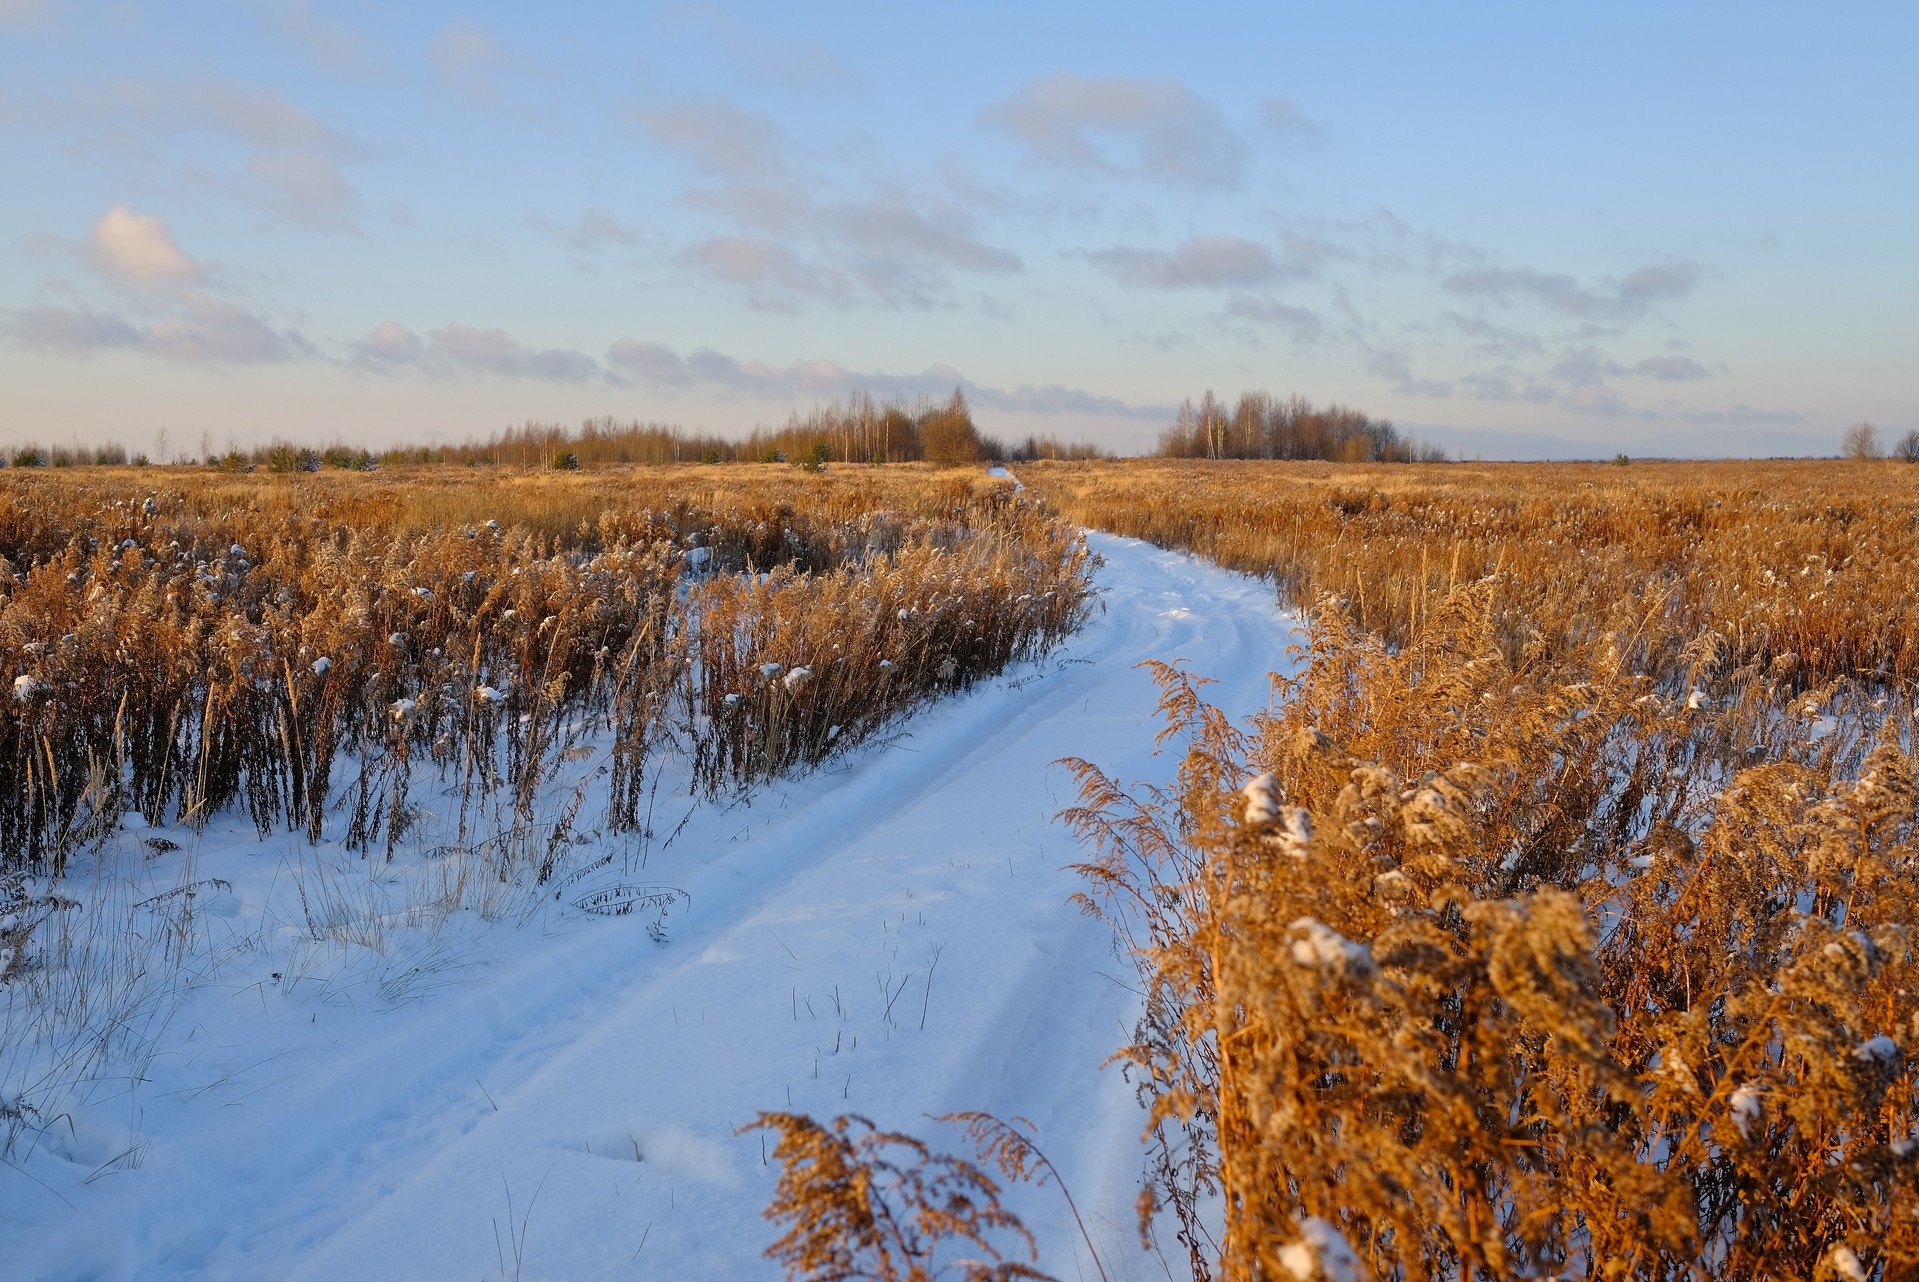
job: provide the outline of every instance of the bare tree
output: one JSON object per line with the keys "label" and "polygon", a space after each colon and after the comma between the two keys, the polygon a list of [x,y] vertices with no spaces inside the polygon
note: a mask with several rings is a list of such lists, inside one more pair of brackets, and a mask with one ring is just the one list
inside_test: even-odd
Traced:
{"label": "bare tree", "polygon": [[1900,461],[1908,463],[1919,463],[1919,430],[1909,430],[1900,439],[1894,447],[1893,454]]}
{"label": "bare tree", "polygon": [[1869,422],[1861,421],[1848,428],[1843,439],[1843,453],[1846,458],[1856,460],[1876,459],[1882,456],[1877,429]]}

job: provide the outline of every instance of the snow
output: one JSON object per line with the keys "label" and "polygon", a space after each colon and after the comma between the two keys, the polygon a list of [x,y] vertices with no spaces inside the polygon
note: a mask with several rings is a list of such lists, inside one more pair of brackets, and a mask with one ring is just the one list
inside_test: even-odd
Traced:
{"label": "snow", "polygon": [[1279,795],[1276,775],[1269,771],[1254,777],[1241,790],[1245,800],[1244,821],[1248,826],[1257,826],[1272,823],[1279,817]]}
{"label": "snow", "polygon": [[1759,1123],[1762,1115],[1761,1093],[1749,1083],[1741,1085],[1734,1090],[1729,1101],[1733,1118],[1742,1138],[1751,1139],[1753,1127]]}
{"label": "snow", "polygon": [[18,703],[29,703],[46,687],[44,682],[30,675],[23,674],[15,678],[13,685],[13,698]]}
{"label": "snow", "polygon": [[1309,1216],[1301,1224],[1301,1240],[1281,1246],[1278,1254],[1281,1265],[1302,1282],[1323,1278],[1325,1282],[1359,1282],[1366,1274],[1358,1258],[1336,1226],[1320,1217]]}
{"label": "snow", "polygon": [[1843,1244],[1835,1244],[1828,1253],[1827,1260],[1835,1276],[1847,1282],[1867,1282],[1868,1274],[1859,1258],[1851,1248]]}
{"label": "snow", "polygon": [[[29,1134],[0,1172],[0,1230],[9,1278],[137,1280],[544,1278],[776,1279],[762,1253],[777,1231],[760,1217],[776,1178],[755,1135],[734,1134],[760,1110],[863,1114],[958,1153],[964,1141],[926,1115],[971,1108],[1030,1118],[1076,1200],[1111,1278],[1144,1279],[1164,1272],[1136,1241],[1142,1117],[1129,1084],[1101,1064],[1132,1034],[1137,982],[1108,928],[1069,905],[1082,852],[1052,817],[1075,797],[1058,758],[1083,755],[1122,780],[1164,777],[1147,659],[1186,659],[1230,716],[1266,707],[1269,673],[1299,638],[1266,585],[1133,540],[1091,535],[1105,608],[1057,652],[926,707],[897,729],[810,774],[707,805],[689,797],[684,774],[665,774],[648,815],[654,837],[600,834],[591,799],[547,886],[474,878],[458,912],[432,907],[473,865],[455,831],[458,799],[418,770],[419,817],[391,863],[345,850],[338,816],[317,848],[287,832],[260,840],[243,815],[116,836],[104,853],[125,883],[117,897],[157,941],[188,912],[205,944],[142,1009],[145,1046],[58,1100],[58,1124]],[[1046,1271],[1068,1279],[1096,1273],[1058,1189],[1016,1185],[1007,1200],[1037,1234]],[[1308,1222],[1303,1243],[1327,1278],[1360,1277],[1337,1229]],[[1365,951],[1317,923],[1301,926],[1313,964],[1354,962]],[[544,823],[605,763],[595,756],[552,782]],[[14,1085],[11,1051],[0,1051],[0,1095]],[[492,832],[511,839],[512,797]]]}
{"label": "snow", "polygon": [[1867,1040],[1854,1051],[1854,1058],[1865,1063],[1896,1063],[1900,1056],[1898,1045],[1891,1037],[1880,1035]]}
{"label": "snow", "polygon": [[1290,923],[1290,929],[1300,932],[1302,937],[1293,941],[1291,948],[1294,961],[1304,968],[1338,970],[1368,968],[1371,961],[1369,950],[1365,946],[1350,940],[1312,917],[1301,917]]}

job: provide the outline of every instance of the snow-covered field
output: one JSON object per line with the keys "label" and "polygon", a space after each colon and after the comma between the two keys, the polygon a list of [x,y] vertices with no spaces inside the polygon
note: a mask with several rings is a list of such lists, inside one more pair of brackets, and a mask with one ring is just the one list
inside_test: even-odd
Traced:
{"label": "snow-covered field", "polygon": [[[1261,707],[1295,637],[1269,586],[1129,540],[1093,535],[1101,600],[1082,633],[1048,657],[923,710],[892,737],[737,802],[699,805],[661,786],[650,840],[570,846],[555,888],[486,887],[492,911],[434,914],[429,906],[474,860],[426,850],[388,868],[287,834],[261,842],[244,823],[114,838],[120,880],[93,893],[132,904],[192,884],[194,921],[169,970],[165,932],[185,896],[127,911],[149,932],[147,981],[181,989],[134,1007],[136,1064],[69,1090],[0,1170],[0,1278],[195,1279],[776,1278],[762,1253],[776,1231],[759,1217],[775,1180],[758,1135],[733,1133],[760,1110],[857,1114],[961,1152],[963,1140],[925,1115],[970,1108],[1026,1117],[1072,1188],[1113,1281],[1169,1276],[1136,1242],[1140,1115],[1119,1070],[1099,1067],[1131,1031],[1137,978],[1106,927],[1069,906],[1078,849],[1052,816],[1073,797],[1057,757],[1085,756],[1121,778],[1166,777],[1171,764],[1152,758],[1155,693],[1141,660],[1181,658],[1220,681],[1209,693],[1235,715]],[[1056,1189],[1016,1188],[1009,1200],[1039,1236],[1043,1268],[1065,1280],[1097,1276]],[[653,893],[628,916],[602,916],[577,906],[602,890],[617,900]],[[0,1044],[0,1074],[28,1072],[26,1059]],[[149,837],[180,843],[156,856]]]}

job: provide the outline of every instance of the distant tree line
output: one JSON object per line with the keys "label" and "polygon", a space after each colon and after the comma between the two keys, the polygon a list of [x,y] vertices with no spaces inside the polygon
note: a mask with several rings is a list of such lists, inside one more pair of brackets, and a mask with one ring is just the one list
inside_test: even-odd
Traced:
{"label": "distant tree line", "polygon": [[1389,420],[1375,419],[1361,411],[1335,404],[1320,408],[1297,394],[1283,399],[1264,392],[1245,392],[1230,410],[1208,389],[1196,407],[1189,399],[1182,405],[1175,422],[1160,434],[1157,453],[1168,458],[1323,460],[1350,462],[1447,462],[1445,451],[1400,431]]}
{"label": "distant tree line", "polygon": [[[791,414],[783,427],[759,427],[742,437],[692,431],[664,423],[593,418],[576,427],[536,421],[505,429],[485,439],[455,444],[399,445],[377,453],[337,443],[319,448],[280,440],[247,449],[234,446],[221,453],[203,436],[200,463],[228,471],[317,471],[327,468],[365,471],[381,465],[437,463],[534,469],[674,463],[789,463],[814,469],[829,463],[891,463],[925,461],[945,466],[990,462],[1101,458],[1109,455],[1093,444],[1031,435],[1010,443],[979,431],[963,391],[956,389],[947,401],[881,401],[860,391],[845,400]],[[145,455],[129,456],[122,446],[49,450],[26,445],[0,461],[22,467],[146,464]]]}

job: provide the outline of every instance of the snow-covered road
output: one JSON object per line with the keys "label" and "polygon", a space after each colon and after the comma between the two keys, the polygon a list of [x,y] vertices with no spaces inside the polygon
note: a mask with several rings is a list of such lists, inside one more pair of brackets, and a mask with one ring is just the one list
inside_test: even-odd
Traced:
{"label": "snow-covered road", "polygon": [[[97,1094],[21,1168],[0,1169],[0,1276],[57,1279],[720,1279],[778,1277],[761,1253],[775,1231],[758,1217],[774,1182],[758,1136],[733,1133],[761,1110],[859,1114],[959,1151],[961,1140],[923,1115],[972,1108],[1028,1117],[1086,1213],[1113,1281],[1167,1276],[1140,1252],[1133,1226],[1141,1121],[1128,1084],[1099,1066],[1129,1034],[1137,982],[1106,927],[1069,906],[1077,848],[1052,817],[1073,798],[1057,757],[1086,756],[1122,778],[1165,777],[1171,764],[1152,759],[1154,689],[1140,661],[1179,658],[1221,682],[1208,693],[1235,714],[1261,707],[1296,635],[1269,586],[1132,541],[1098,535],[1100,604],[1083,632],[1055,654],[919,713],[894,739],[729,808],[700,807],[634,878],[690,892],[653,938],[645,915],[597,919],[570,910],[525,927],[450,927],[416,955],[417,987],[297,983],[253,972],[284,961],[231,959],[176,1017],[143,1084]],[[1095,1275],[1055,1189],[1019,1189],[1010,1200],[1040,1236],[1043,1268],[1067,1280]],[[265,846],[266,857],[300,858],[290,837]],[[111,1163],[117,1148],[141,1144],[136,1161]],[[202,875],[225,876],[205,853]]]}

